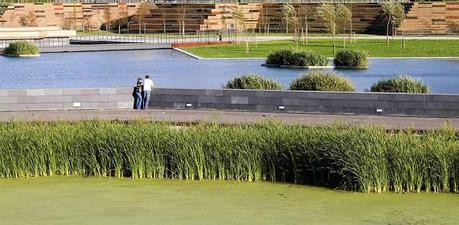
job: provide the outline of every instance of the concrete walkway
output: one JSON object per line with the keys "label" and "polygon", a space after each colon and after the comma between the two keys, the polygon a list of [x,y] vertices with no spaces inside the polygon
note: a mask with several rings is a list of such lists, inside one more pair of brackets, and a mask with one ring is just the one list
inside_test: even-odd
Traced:
{"label": "concrete walkway", "polygon": [[131,43],[129,44],[96,44],[82,45],[74,44],[66,46],[46,47],[39,48],[41,53],[54,53],[75,52],[89,52],[112,51],[136,50],[142,50],[165,49],[171,49],[171,44],[147,44]]}
{"label": "concrete walkway", "polygon": [[[403,36],[405,37],[398,36],[394,37],[390,36],[388,40],[399,40],[403,39],[408,40],[459,40],[459,36]],[[264,41],[287,40],[291,40],[294,38],[291,36],[260,36],[258,37],[239,38],[241,39],[251,41]],[[372,35],[370,36],[354,36],[353,39],[364,40],[386,40],[386,36]],[[307,38],[313,40],[322,39],[331,39],[334,37],[330,36],[311,36]],[[334,38],[338,40],[339,40],[343,38],[342,36],[338,36]],[[350,37],[345,37],[348,38]]]}
{"label": "concrete walkway", "polygon": [[[103,35],[87,36],[83,35],[79,36],[72,37],[72,41],[105,42],[134,43],[157,44],[161,44],[199,42],[216,42],[221,40],[216,35],[209,37],[182,37],[164,38],[146,35],[145,37],[140,36],[120,35]],[[293,40],[293,36],[271,35],[261,35],[259,36],[237,37],[234,36],[230,37],[223,37],[221,41],[247,41],[251,42],[260,41]],[[401,39],[410,40],[459,40],[459,36],[403,36],[405,37],[398,36],[394,37],[390,35],[389,40],[397,40]],[[387,36],[381,35],[357,35],[352,38],[360,40],[385,40]],[[332,39],[332,36],[308,36],[308,39],[314,40],[315,39]],[[336,36],[335,39],[342,39],[342,36]]]}
{"label": "concrete walkway", "polygon": [[355,125],[380,125],[390,129],[414,128],[419,130],[436,129],[441,128],[444,124],[448,122],[457,129],[459,129],[459,118],[429,118],[407,117],[370,116],[354,115],[338,115],[316,114],[261,113],[247,112],[221,111],[176,110],[152,110],[144,111],[122,110],[83,110],[81,111],[34,111],[12,112],[0,112],[0,121],[31,121],[88,120],[98,119],[103,120],[112,120],[116,119],[125,120],[134,120],[141,119],[153,121],[164,121],[180,123],[201,122],[211,122],[229,124],[254,123],[266,121],[279,121],[288,124],[321,125],[325,125],[337,122],[344,122]]}

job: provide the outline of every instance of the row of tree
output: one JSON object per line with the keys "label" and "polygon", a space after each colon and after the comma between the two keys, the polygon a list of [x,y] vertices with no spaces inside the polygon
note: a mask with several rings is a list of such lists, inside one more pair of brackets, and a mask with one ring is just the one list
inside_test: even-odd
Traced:
{"label": "row of tree", "polygon": [[[352,16],[352,10],[349,5],[325,3],[318,7],[317,13],[324,22],[324,26],[332,36],[333,42],[333,52],[336,52],[335,36],[340,30],[343,35],[343,44],[346,48],[346,34],[348,34],[351,41],[352,41],[353,27]],[[282,8],[283,19],[286,26],[286,32],[289,33],[289,28],[293,27],[294,35],[294,39],[298,46],[300,38],[307,43],[308,41],[308,16],[307,8],[304,7],[296,8],[291,4],[284,4]],[[389,34],[397,35],[397,31],[406,15],[404,7],[402,4],[394,1],[390,1],[382,4],[382,9],[384,17],[386,21],[386,36],[387,44],[389,44]],[[302,11],[302,19],[300,16],[300,11]]]}
{"label": "row of tree", "polygon": [[[336,4],[326,3],[321,5],[317,9],[317,15],[324,21],[324,26],[333,38],[334,52],[336,47],[335,40],[335,35],[340,32],[343,36],[343,44],[346,48],[346,34],[348,34],[349,40],[352,41],[353,28],[351,4]],[[304,4],[298,7],[288,3],[282,6],[282,13],[287,33],[292,29],[294,33],[294,38],[297,44],[302,40],[308,44],[309,19],[313,16],[308,16],[309,12],[307,7]],[[383,14],[386,21],[386,27],[387,43],[389,43],[389,34],[396,34],[397,29],[401,24],[405,16],[405,10],[403,5],[394,1],[390,1],[382,4]],[[236,34],[246,32],[245,20],[245,16],[241,9],[237,7],[230,13],[232,18],[231,22]],[[138,9],[137,17],[138,29],[138,33],[145,33],[146,29],[144,20],[151,7],[151,3],[141,3]],[[187,9],[187,2],[179,4],[177,11],[180,34],[185,34],[185,21]],[[19,20],[20,24],[24,26],[37,26],[38,19],[33,12],[23,16]],[[103,13],[103,23],[106,30],[112,30],[113,23],[115,15],[113,15],[110,9],[106,8]],[[120,10],[116,24],[120,33],[121,26],[129,24],[128,18],[128,14],[126,10]],[[72,20],[66,21],[66,27],[76,29],[77,27],[76,7]],[[225,15],[223,19],[222,33],[229,31]],[[83,26],[89,30],[92,28],[89,21],[83,21]],[[166,32],[166,18],[163,18],[164,32]],[[269,22],[264,30],[269,34]]]}

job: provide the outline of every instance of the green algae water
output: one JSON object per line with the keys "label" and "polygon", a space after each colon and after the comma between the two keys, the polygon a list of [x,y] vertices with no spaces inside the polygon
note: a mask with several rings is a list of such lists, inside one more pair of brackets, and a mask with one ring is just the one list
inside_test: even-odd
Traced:
{"label": "green algae water", "polygon": [[455,194],[411,193],[407,194],[385,193],[384,194],[347,192],[315,187],[278,183],[254,182],[159,180],[144,179],[144,180],[85,177],[45,177],[25,179],[0,179],[0,225],[13,225],[31,224],[36,225],[88,225],[92,224],[103,225],[142,225],[203,224],[220,225],[229,224],[234,225],[315,224],[366,225],[364,224],[386,225],[459,224],[459,195]]}

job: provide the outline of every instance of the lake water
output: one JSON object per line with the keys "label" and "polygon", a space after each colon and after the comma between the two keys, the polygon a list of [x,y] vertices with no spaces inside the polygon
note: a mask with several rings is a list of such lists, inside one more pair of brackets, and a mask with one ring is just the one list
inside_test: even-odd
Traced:
{"label": "lake water", "polygon": [[[87,52],[83,53],[59,53],[43,54],[37,58],[18,58],[0,57],[0,88],[70,88],[111,87],[130,86],[135,84],[136,78],[146,74],[151,74],[157,87],[170,88],[219,88],[227,81],[237,76],[247,73],[255,73],[276,79],[287,87],[291,80],[306,72],[306,70],[273,68],[262,67],[263,60],[256,59],[236,60],[217,59],[213,60],[198,60],[173,50],[145,50],[140,51]],[[409,74],[425,82],[431,89],[433,93],[459,93],[459,59],[371,59],[369,70],[339,70],[338,72],[352,80],[358,91],[363,91],[370,88],[373,83],[381,79],[390,78],[399,74]]]}

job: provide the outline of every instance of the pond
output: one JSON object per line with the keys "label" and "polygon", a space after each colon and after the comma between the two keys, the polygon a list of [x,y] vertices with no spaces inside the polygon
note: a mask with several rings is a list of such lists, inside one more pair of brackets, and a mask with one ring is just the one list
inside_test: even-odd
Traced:
{"label": "pond", "polygon": [[[237,76],[247,73],[255,73],[276,79],[288,87],[291,80],[306,72],[306,70],[262,67],[263,59],[214,59],[198,60],[173,50],[144,50],[142,51],[85,52],[81,53],[49,53],[37,58],[18,58],[0,57],[0,65],[2,69],[0,73],[0,88],[66,88],[75,87],[79,88],[132,86],[135,82],[137,77],[147,74],[151,75],[157,87],[168,88],[203,88],[218,89],[227,81]],[[368,90],[375,81],[382,79],[387,79],[399,74],[410,74],[416,78],[424,81],[431,89],[433,93],[454,93],[459,94],[459,59],[370,59],[370,68],[366,70],[339,70],[338,72],[352,80],[358,91]]]}

